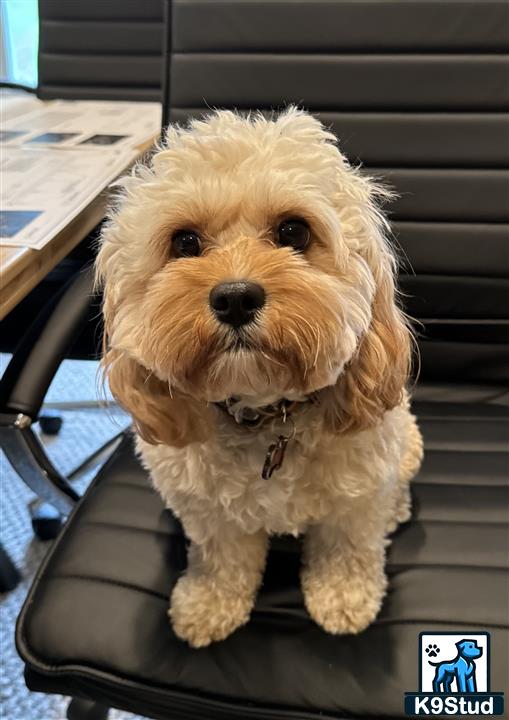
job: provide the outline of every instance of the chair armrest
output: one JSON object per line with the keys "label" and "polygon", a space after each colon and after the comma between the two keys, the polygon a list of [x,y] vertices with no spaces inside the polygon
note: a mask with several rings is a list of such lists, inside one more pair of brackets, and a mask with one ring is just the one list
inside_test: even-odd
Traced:
{"label": "chair armrest", "polygon": [[0,383],[0,411],[4,413],[21,413],[28,416],[32,421],[36,419],[49,386],[60,364],[83,329],[91,307],[96,299],[94,295],[94,274],[91,266],[73,277],[63,288],[44,308],[24,335],[4,373]]}
{"label": "chair armrest", "polygon": [[88,268],[76,274],[45,307],[25,333],[0,381],[0,445],[10,463],[21,478],[37,495],[57,508],[62,515],[66,516],[79,498],[75,490],[53,465],[38,437],[32,429],[32,423],[36,420],[48,388],[60,364],[85,326],[90,310],[95,301],[93,267]]}

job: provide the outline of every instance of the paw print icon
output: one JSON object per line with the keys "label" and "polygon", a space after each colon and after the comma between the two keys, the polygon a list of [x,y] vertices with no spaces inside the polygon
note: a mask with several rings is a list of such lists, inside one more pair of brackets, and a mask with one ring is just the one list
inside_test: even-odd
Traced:
{"label": "paw print icon", "polygon": [[426,654],[430,657],[437,657],[440,652],[440,648],[435,644],[429,644],[425,649]]}

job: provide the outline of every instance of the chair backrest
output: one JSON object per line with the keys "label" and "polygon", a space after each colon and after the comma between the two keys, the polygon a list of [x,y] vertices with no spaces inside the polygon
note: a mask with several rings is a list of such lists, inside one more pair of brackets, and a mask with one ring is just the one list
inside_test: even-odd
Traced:
{"label": "chair backrest", "polygon": [[163,0],[39,0],[38,96],[44,99],[54,98],[157,101],[161,99],[161,82],[163,35]]}
{"label": "chair backrest", "polygon": [[424,376],[442,379],[495,382],[509,378],[507,355],[509,304],[509,144],[508,137],[509,81],[509,4],[504,1],[361,0],[173,0],[169,89],[166,101],[172,121],[183,121],[212,107],[267,110],[298,102],[333,127],[347,156],[394,185],[400,196],[389,208],[395,235],[406,259],[400,278],[408,312],[425,324],[420,343]]}

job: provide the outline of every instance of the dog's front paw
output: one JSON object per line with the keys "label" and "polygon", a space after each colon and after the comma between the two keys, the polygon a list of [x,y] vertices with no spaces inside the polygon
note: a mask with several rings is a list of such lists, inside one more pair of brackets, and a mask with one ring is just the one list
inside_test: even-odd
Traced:
{"label": "dog's front paw", "polygon": [[172,592],[170,608],[168,612],[176,635],[193,647],[197,648],[207,646],[213,642],[222,640],[229,636],[232,632],[247,622],[254,602],[254,597],[244,597],[237,595],[232,591],[222,587],[211,578],[197,576],[193,577],[182,576]]}
{"label": "dog's front paw", "polygon": [[375,619],[379,613],[385,592],[386,582],[384,577],[377,582],[374,578],[369,578],[364,576],[348,577],[334,577],[332,572],[328,577],[311,571],[304,571],[302,578],[302,587],[307,609],[312,618],[326,631],[333,634],[358,634],[367,628]]}

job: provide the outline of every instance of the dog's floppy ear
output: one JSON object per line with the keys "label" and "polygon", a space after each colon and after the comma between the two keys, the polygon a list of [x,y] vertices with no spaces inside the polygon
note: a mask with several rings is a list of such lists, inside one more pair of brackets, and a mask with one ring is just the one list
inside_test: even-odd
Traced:
{"label": "dog's floppy ear", "polygon": [[209,433],[208,410],[207,406],[198,402],[192,398],[179,393],[170,393],[168,386],[123,352],[116,350],[110,350],[104,355],[102,363],[112,394],[123,408],[130,413],[138,434],[149,443],[182,447],[192,442],[204,441]]}
{"label": "dog's floppy ear", "polygon": [[[118,289],[119,281],[114,272],[110,272],[112,267],[116,269],[115,256],[108,246],[103,245],[96,266],[96,286],[104,288],[103,316],[104,323],[102,369],[114,397],[125,410],[131,415],[138,434],[149,443],[182,447],[192,442],[204,441],[208,435],[211,425],[209,418],[210,410],[207,405],[177,391],[170,391],[169,386],[160,380],[132,357],[126,350],[111,345],[110,341],[119,311]],[[135,327],[130,330],[131,339],[136,346]]]}
{"label": "dog's floppy ear", "polygon": [[366,263],[374,281],[375,291],[371,309],[372,317],[368,330],[360,340],[356,353],[340,376],[335,386],[324,391],[325,412],[331,428],[340,433],[369,428],[377,423],[385,411],[393,408],[401,402],[411,369],[413,338],[407,320],[397,302],[395,280],[397,265],[395,257],[385,237],[385,222],[377,207],[376,193],[387,194],[366,179],[357,177],[358,189],[366,193],[367,206],[363,210],[363,225],[360,233],[365,235],[358,244],[358,253]]}

